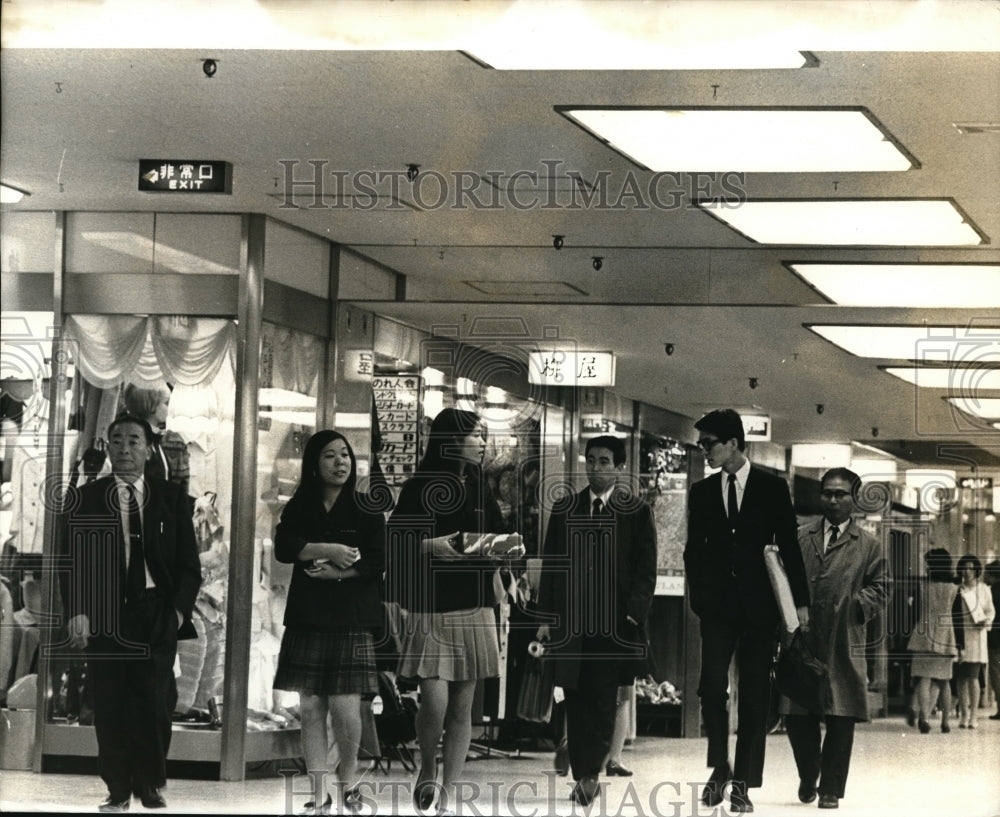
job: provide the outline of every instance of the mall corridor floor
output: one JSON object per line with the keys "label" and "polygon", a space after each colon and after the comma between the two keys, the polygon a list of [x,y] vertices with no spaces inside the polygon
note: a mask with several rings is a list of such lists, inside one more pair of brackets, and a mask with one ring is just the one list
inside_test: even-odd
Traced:
{"label": "mall corridor floor", "polygon": [[[858,726],[847,793],[838,813],[855,817],[1000,817],[1000,723],[981,716],[977,730],[953,728],[949,735],[934,731],[924,736],[894,716]],[[704,740],[641,736],[625,751],[624,763],[635,772],[632,778],[603,779],[603,796],[586,809],[568,801],[568,779],[553,776],[551,753],[526,753],[510,758],[494,755],[466,763],[467,793],[462,802],[447,804],[457,815],[618,815],[644,817],[728,817],[728,801],[716,808],[707,808],[696,799],[704,776]],[[304,778],[275,778],[234,782],[171,779],[164,791],[169,807],[159,813],[298,814],[307,800]],[[0,774],[0,812],[95,812],[106,792],[97,776],[89,776],[5,771]],[[751,792],[756,815],[783,817],[813,813],[817,804],[803,805],[797,799],[798,780],[786,735],[769,736],[764,787]],[[414,778],[394,762],[390,773],[370,771],[363,780],[364,814],[414,814],[410,793]],[[132,811],[145,811],[133,798]]]}

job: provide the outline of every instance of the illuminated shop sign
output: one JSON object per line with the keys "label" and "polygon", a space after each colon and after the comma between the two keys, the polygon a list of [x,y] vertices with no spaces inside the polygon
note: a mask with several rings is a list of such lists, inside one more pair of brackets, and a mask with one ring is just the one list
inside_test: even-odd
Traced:
{"label": "illuminated shop sign", "polygon": [[615,385],[615,358],[613,352],[600,352],[552,349],[543,351],[529,351],[528,372],[530,384],[554,386],[592,386],[610,387]]}
{"label": "illuminated shop sign", "polygon": [[744,428],[745,436],[746,441],[769,441],[771,438],[771,419],[769,415],[741,414],[742,423]]}

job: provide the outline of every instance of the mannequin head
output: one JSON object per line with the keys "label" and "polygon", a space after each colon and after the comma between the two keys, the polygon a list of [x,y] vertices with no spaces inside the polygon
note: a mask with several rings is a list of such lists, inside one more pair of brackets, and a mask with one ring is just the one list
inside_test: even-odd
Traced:
{"label": "mannequin head", "polygon": [[131,383],[126,385],[123,396],[126,413],[146,420],[155,432],[166,427],[167,412],[170,398],[170,389],[166,387],[142,388]]}

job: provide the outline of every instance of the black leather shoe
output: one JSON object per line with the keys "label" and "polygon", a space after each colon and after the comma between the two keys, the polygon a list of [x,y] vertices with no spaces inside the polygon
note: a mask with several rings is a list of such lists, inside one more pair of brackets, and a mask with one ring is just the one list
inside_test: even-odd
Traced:
{"label": "black leather shoe", "polygon": [[609,777],[613,777],[617,776],[622,777],[629,777],[633,776],[633,772],[616,761],[609,761],[606,765],[605,771]]}
{"label": "black leather shoe", "polygon": [[567,776],[568,774],[570,763],[569,764],[568,749],[565,737],[557,747],[555,752],[554,763],[555,771],[558,776]]}
{"label": "black leather shoe", "polygon": [[578,796],[580,788],[579,780],[577,781],[572,788],[569,795],[569,800],[575,803],[579,802],[578,801]]}
{"label": "black leather shoe", "polygon": [[436,779],[419,782],[415,787],[413,793],[413,803],[419,814],[433,813],[431,811],[437,811],[435,807],[438,793],[438,787]]}
{"label": "black leather shoe", "polygon": [[585,807],[590,805],[596,797],[599,791],[599,785],[596,777],[585,777],[578,781],[571,796],[573,801]]}
{"label": "black leather shoe", "polygon": [[343,795],[343,803],[344,813],[348,813],[355,814],[361,811],[363,804],[361,793],[358,787],[352,788],[345,788]]}
{"label": "black leather shoe", "polygon": [[730,791],[730,810],[733,814],[754,813],[754,806],[748,795],[748,788],[744,782],[734,781]]}
{"label": "black leather shoe", "polygon": [[332,796],[328,793],[322,806],[316,807],[315,801],[308,801],[304,804],[303,809],[299,814],[306,815],[322,815],[329,814],[332,807]]}
{"label": "black leather shoe", "polygon": [[154,809],[159,808],[164,808],[168,805],[165,800],[156,787],[149,787],[151,788],[142,789],[134,793],[140,800],[144,808]]}
{"label": "black leather shoe", "polygon": [[727,762],[721,766],[716,766],[703,790],[701,798],[702,803],[710,808],[721,804],[723,800],[722,791],[728,781],[732,779],[732,770]]}
{"label": "black leather shoe", "polygon": [[422,765],[412,796],[413,804],[419,814],[432,813],[437,811],[438,803],[439,786],[437,782],[438,770],[438,763],[435,758],[433,769],[427,769],[432,772],[432,776],[422,777],[425,771]]}
{"label": "black leather shoe", "polygon": [[798,798],[803,803],[811,803],[817,798],[817,791],[815,783],[810,783],[801,779],[798,791]]}
{"label": "black leather shoe", "polygon": [[118,812],[124,812],[129,810],[131,797],[126,794],[122,799],[110,794],[98,807],[100,812],[105,812],[109,813]]}
{"label": "black leather shoe", "polygon": [[839,799],[836,795],[830,794],[820,794],[818,804],[818,808],[823,809],[834,809],[839,808]]}

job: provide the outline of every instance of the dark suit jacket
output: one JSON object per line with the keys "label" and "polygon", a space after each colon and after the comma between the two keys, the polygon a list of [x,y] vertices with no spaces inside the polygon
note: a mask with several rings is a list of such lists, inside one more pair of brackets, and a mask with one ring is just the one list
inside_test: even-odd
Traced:
{"label": "dark suit jacket", "polygon": [[[622,491],[614,491],[608,505],[613,518],[595,520],[590,515],[589,488],[556,504],[548,522],[544,544],[538,608],[551,622],[550,651],[558,659],[555,666],[555,683],[563,687],[576,688],[580,670],[580,648],[584,636],[593,635],[594,620],[586,616],[602,604],[608,603],[615,638],[635,646],[630,651],[637,660],[645,647],[644,627],[650,608],[655,587],[657,550],[656,532],[650,507],[644,502]],[[609,548],[604,563],[608,574],[589,577],[583,564],[594,555],[587,555],[589,538]],[[638,627],[627,624],[628,615],[638,622]]]}
{"label": "dark suit jacket", "polygon": [[797,524],[787,485],[783,479],[751,465],[733,537],[722,498],[722,471],[694,484],[689,494],[688,533],[684,556],[691,608],[702,619],[741,620],[755,627],[772,628],[778,623],[778,609],[763,560],[763,547],[773,542],[778,545],[797,608],[809,605],[809,590],[797,536]]}
{"label": "dark suit jacket", "polygon": [[[64,529],[67,559],[63,585],[67,620],[81,613],[86,614],[99,636],[115,634],[116,620],[124,593],[123,536],[117,488],[112,475],[81,487],[70,487],[64,505]],[[143,548],[150,573],[157,587],[185,618],[177,638],[195,638],[196,634],[190,617],[201,581],[201,567],[188,498],[180,487],[161,479],[147,477],[143,511]]]}

